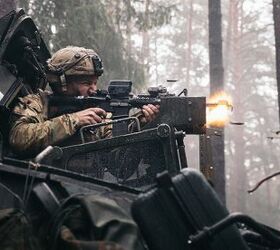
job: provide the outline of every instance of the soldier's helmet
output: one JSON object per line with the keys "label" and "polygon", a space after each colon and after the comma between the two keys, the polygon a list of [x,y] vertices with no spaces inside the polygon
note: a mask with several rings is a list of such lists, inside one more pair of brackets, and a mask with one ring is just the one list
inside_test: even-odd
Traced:
{"label": "soldier's helmet", "polygon": [[69,46],[59,50],[47,61],[47,75],[48,81],[51,86],[56,85],[60,85],[60,86],[64,92],[67,88],[67,84],[72,81],[76,81],[85,77],[89,77],[96,76],[98,77],[102,75],[103,71],[103,67],[101,59],[95,51],[91,49],[87,49],[82,47]]}

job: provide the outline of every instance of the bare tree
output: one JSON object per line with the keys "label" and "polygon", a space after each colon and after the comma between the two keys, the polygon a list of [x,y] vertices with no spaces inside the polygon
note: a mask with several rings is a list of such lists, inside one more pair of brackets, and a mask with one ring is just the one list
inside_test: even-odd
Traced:
{"label": "bare tree", "polygon": [[186,83],[189,84],[190,80],[190,76],[192,57],[192,41],[193,43],[192,34],[193,36],[192,31],[193,13],[193,0],[191,0],[189,4],[189,13],[187,19],[187,45],[188,45],[187,49],[186,64],[187,74],[186,79]]}
{"label": "bare tree", "polygon": [[148,29],[150,20],[149,19],[149,12],[150,0],[146,0],[145,3],[144,22],[144,29],[142,33],[142,42],[141,55],[141,59],[143,64],[145,68],[146,75],[150,74],[149,73],[149,65],[148,61],[150,54],[149,47],[150,39]]}
{"label": "bare tree", "polygon": [[132,67],[131,63],[132,53],[132,17],[132,11],[131,0],[127,0],[129,1],[126,1],[127,7],[127,19],[126,34],[126,38],[127,46],[126,44],[127,50],[127,61],[128,75],[128,79],[131,79],[132,77]]}
{"label": "bare tree", "polygon": [[[221,0],[209,0],[208,3],[209,15],[208,13],[209,23],[209,62],[210,84],[210,94],[213,94],[223,90],[224,73],[223,68],[222,45],[222,37],[221,14]],[[212,147],[212,151],[214,172],[214,176],[213,180],[214,187],[218,194],[221,200],[225,203],[225,166],[224,143],[224,137],[223,130],[220,136],[213,136],[211,141]]]}
{"label": "bare tree", "polygon": [[278,102],[279,118],[280,120],[280,67],[279,69],[280,61],[280,0],[273,0],[273,13],[274,25],[275,41],[276,59],[276,76],[277,80],[278,98]]}
{"label": "bare tree", "polygon": [[[243,28],[244,24],[243,15],[243,1],[235,0],[231,0],[230,3],[233,9],[233,13],[231,27],[228,28],[232,30],[232,45],[230,49],[231,53],[230,57],[233,59],[232,66],[232,78],[235,85],[236,89],[233,94],[234,98],[235,115],[237,120],[244,120],[244,112],[242,106],[242,101],[244,100],[245,86],[243,86],[242,81],[243,70],[242,67],[243,63],[243,59],[241,56],[242,45],[242,41],[244,38],[244,32]],[[234,162],[231,176],[233,189],[231,190],[233,195],[233,204],[232,208],[236,211],[246,211],[246,194],[244,190],[246,189],[246,174],[244,166],[245,158],[245,154],[244,150],[245,146],[244,133],[244,127],[242,126],[238,128],[235,128],[234,132],[235,144],[236,145]]]}

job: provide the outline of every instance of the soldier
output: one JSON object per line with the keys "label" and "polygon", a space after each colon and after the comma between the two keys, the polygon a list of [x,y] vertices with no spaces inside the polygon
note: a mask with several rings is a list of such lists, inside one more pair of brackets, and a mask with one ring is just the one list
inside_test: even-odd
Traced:
{"label": "soldier", "polygon": [[[16,154],[25,158],[29,157],[33,157],[49,145],[64,145],[69,143],[74,144],[72,139],[78,129],[83,126],[102,122],[107,119],[110,119],[110,115],[100,108],[90,108],[74,113],[66,114],[50,119],[47,118],[48,108],[47,104],[49,92],[40,90],[37,94],[31,94],[19,99],[19,100],[12,113],[10,134],[9,135],[9,141],[11,148]],[[59,50],[48,60],[48,65],[47,78],[54,95],[61,96],[91,96],[97,89],[97,81],[103,72],[102,62],[95,50],[78,47],[69,46]],[[148,122],[154,119],[159,111],[159,107],[150,104],[143,106],[141,116],[142,122]],[[110,129],[106,128],[98,133],[99,138],[108,137],[111,133]]]}

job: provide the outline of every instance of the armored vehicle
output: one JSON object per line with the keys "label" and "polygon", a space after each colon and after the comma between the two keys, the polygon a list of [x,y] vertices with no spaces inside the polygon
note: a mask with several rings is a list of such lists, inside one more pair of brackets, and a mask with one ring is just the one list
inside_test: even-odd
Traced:
{"label": "armored vehicle", "polygon": [[[23,10],[10,12],[0,20],[0,127],[1,131],[0,144],[0,212],[1,249],[179,249],[279,249],[279,232],[254,221],[246,215],[238,214],[230,215],[202,174],[188,168],[183,139],[186,134],[205,134],[206,112],[206,102],[205,97],[176,96],[168,93],[166,89],[158,87],[149,89],[149,94],[131,98],[130,94],[132,82],[128,81],[112,81],[106,93],[100,94],[102,98],[86,100],[87,104],[104,105],[118,116],[111,123],[115,136],[97,141],[86,141],[84,134],[87,130],[95,130],[97,125],[79,130],[80,142],[69,146],[49,146],[34,158],[30,159],[19,158],[10,151],[8,143],[9,125],[9,116],[18,98],[47,87],[45,71],[46,61],[50,56],[48,49],[31,17],[25,14]],[[121,129],[130,124],[129,109],[147,101],[161,104],[161,113],[154,122],[141,129],[138,125],[132,133]],[[236,220],[250,225],[243,236],[236,225],[232,225]],[[80,99],[66,105],[81,105]]]}

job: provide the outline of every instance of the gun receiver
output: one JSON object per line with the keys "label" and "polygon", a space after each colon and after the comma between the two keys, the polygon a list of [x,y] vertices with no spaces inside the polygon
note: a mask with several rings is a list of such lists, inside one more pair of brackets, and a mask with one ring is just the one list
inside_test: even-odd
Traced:
{"label": "gun receiver", "polygon": [[66,113],[71,113],[92,107],[98,107],[103,109],[107,112],[111,112],[114,119],[127,118],[129,114],[130,109],[135,108],[140,108],[144,105],[151,104],[160,105],[160,114],[153,123],[155,125],[162,123],[168,124],[174,127],[178,130],[182,130],[188,134],[201,134],[205,133],[206,115],[206,97],[179,97],[169,93],[165,87],[153,87],[148,89],[149,94],[144,94],[136,96],[130,95],[131,91],[132,81],[111,81],[108,90],[104,90],[98,91],[94,96],[86,97],[60,97],[52,96],[49,100],[49,119]]}

